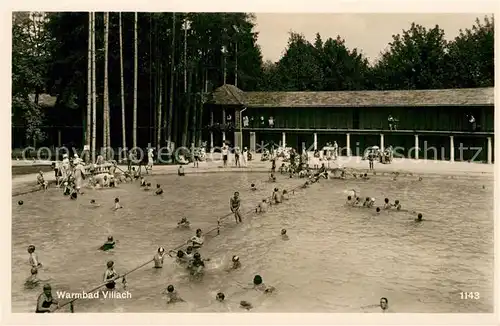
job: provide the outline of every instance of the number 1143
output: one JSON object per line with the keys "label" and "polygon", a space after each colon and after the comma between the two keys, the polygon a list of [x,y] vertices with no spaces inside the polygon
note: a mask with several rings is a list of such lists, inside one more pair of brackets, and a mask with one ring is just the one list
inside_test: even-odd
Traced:
{"label": "number 1143", "polygon": [[478,292],[460,292],[460,298],[464,300],[470,299],[475,300],[481,299],[480,298],[480,293]]}

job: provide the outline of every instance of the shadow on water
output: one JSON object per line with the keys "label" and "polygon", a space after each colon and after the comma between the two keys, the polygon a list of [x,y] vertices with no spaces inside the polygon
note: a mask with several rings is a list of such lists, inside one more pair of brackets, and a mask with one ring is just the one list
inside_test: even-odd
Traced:
{"label": "shadow on water", "polygon": [[[493,198],[491,190],[493,181],[481,179],[449,179],[429,178],[416,182],[417,177],[400,178],[396,182],[387,177],[374,177],[371,181],[353,180],[324,180],[308,189],[299,191],[283,204],[271,207],[266,214],[244,216],[244,223],[236,226],[232,218],[225,219],[220,235],[208,239],[201,251],[202,256],[211,258],[202,281],[193,282],[184,269],[175,265],[173,259],[167,258],[163,269],[158,270],[149,265],[127,277],[132,300],[79,300],[74,307],[76,312],[234,311],[239,312],[238,301],[243,300],[251,301],[256,312],[364,312],[360,307],[376,303],[383,295],[390,299],[392,308],[398,312],[493,312]],[[78,292],[101,283],[107,260],[114,260],[118,273],[130,270],[152,258],[159,245],[169,249],[175,247],[192,236],[196,228],[207,230],[216,226],[217,218],[228,213],[229,198],[236,189],[242,194],[242,211],[249,211],[263,198],[270,195],[274,187],[289,188],[299,185],[303,180],[280,178],[277,184],[266,182],[267,174],[216,174],[179,177],[173,176],[152,176],[151,183],[161,183],[166,192],[161,196],[141,190],[137,184],[125,184],[116,189],[88,191],[73,202],[54,189],[13,199],[12,238],[12,308],[14,312],[32,312],[40,289],[26,290],[22,286],[29,273],[27,246],[33,242],[44,267],[40,272],[41,279],[52,278],[52,289]],[[381,205],[384,198],[399,199],[405,209],[421,212],[428,221],[416,224],[411,213],[386,211],[375,217],[373,210],[344,207],[346,190],[355,189],[363,196],[376,197],[376,205]],[[265,281],[279,290],[271,295],[262,295],[255,291],[243,290],[240,285],[250,283],[255,274],[261,274]],[[172,283],[187,302],[168,306],[160,292]],[[111,233],[120,242],[111,253],[96,250]],[[464,302],[458,294],[462,292],[481,292],[481,300]],[[227,269],[234,254],[239,255],[243,268],[227,273]],[[182,216],[191,220],[192,230],[176,229],[176,223]],[[119,197],[124,208],[115,212],[111,210],[114,197]],[[226,303],[213,302],[218,291],[226,293]],[[279,235],[281,228],[287,228],[290,241],[282,241]],[[94,199],[102,206],[90,208],[89,199]],[[250,192],[250,183],[256,183],[259,190]],[[16,205],[18,199],[25,201],[23,206]]]}

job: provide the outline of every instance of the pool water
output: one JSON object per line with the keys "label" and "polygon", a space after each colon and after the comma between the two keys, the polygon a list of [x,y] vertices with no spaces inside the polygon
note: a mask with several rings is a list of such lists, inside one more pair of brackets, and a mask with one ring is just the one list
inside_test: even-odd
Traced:
{"label": "pool water", "polygon": [[[380,297],[388,297],[392,312],[455,313],[493,312],[493,246],[493,183],[491,179],[471,177],[425,177],[419,182],[417,176],[402,177],[395,181],[387,176],[375,176],[368,180],[326,180],[295,192],[286,203],[272,207],[264,215],[245,214],[243,224],[236,225],[232,217],[224,220],[219,236],[208,235],[200,254],[209,259],[203,280],[193,280],[167,256],[163,269],[154,269],[151,264],[127,276],[131,299],[100,299],[80,300],[75,303],[75,312],[203,312],[240,311],[239,300],[250,301],[257,312],[379,312],[379,308],[367,306],[378,303]],[[41,289],[27,290],[22,286],[29,273],[27,245],[34,244],[43,267],[38,275],[42,279],[50,278],[53,291],[79,292],[100,284],[108,260],[114,260],[116,271],[123,273],[151,259],[160,245],[170,250],[189,239],[198,227],[206,231],[217,225],[217,218],[229,213],[229,199],[235,190],[241,192],[243,212],[250,210],[263,198],[270,195],[274,187],[294,188],[305,180],[278,176],[278,183],[267,183],[267,173],[213,173],[182,176],[152,176],[149,182],[162,184],[166,192],[161,196],[141,190],[138,184],[123,184],[117,189],[90,190],[73,202],[54,189],[13,198],[12,236],[12,312],[32,312]],[[426,220],[416,224],[412,213],[390,211],[376,216],[373,209],[345,207],[346,192],[351,189],[361,191],[361,197],[372,196],[380,206],[384,197],[400,200],[404,208],[421,212]],[[241,288],[251,282],[254,274],[262,275],[264,282],[277,288],[277,292],[269,295]],[[171,283],[187,302],[167,305],[161,292]],[[116,249],[105,253],[96,249],[112,234],[118,242]],[[232,255],[238,255],[242,264],[241,270],[227,271]],[[177,221],[185,215],[191,222],[191,230],[176,229]],[[459,292],[480,292],[480,300],[462,300]],[[226,303],[220,303],[213,299],[219,290],[226,294]],[[114,197],[119,197],[124,208],[116,211],[112,209]],[[279,235],[282,228],[287,228],[290,240],[284,242]],[[88,202],[94,198],[101,206],[93,209]],[[250,191],[250,183],[257,184],[258,191]],[[16,205],[21,198],[25,205]]]}

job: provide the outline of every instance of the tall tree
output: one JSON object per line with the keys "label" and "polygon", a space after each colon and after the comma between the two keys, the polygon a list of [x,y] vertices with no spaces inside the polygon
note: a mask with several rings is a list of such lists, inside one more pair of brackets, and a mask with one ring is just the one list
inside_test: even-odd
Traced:
{"label": "tall tree", "polygon": [[175,64],[176,66],[175,59],[175,49],[176,42],[175,34],[176,26],[175,22],[176,14],[174,11],[172,14],[172,22],[171,53],[170,76],[170,90],[168,114],[167,127],[167,147],[170,148],[172,139],[172,130],[173,122],[172,120],[173,116],[174,94],[174,84]]}
{"label": "tall tree", "polygon": [[97,123],[97,115],[96,110],[97,112],[96,77],[96,49],[95,38],[96,34],[95,21],[95,12],[92,12],[92,162],[95,163],[96,161],[97,143],[96,145]]}
{"label": "tall tree", "polygon": [[91,135],[92,119],[91,121],[92,113],[92,40],[92,15],[90,11],[88,14],[88,57],[87,80],[87,114],[86,135],[85,144],[90,147],[91,141]]}
{"label": "tall tree", "polygon": [[134,14],[134,88],[133,111],[133,148],[137,147],[137,96],[138,88],[137,90],[138,80],[138,15],[136,11]]}
{"label": "tall tree", "polygon": [[110,152],[108,148],[112,146],[109,142],[109,125],[110,127],[109,121],[110,117],[109,112],[109,97],[108,76],[109,44],[109,12],[105,12],[104,15],[104,78],[104,94],[103,98],[104,102],[103,109],[103,129],[104,133],[103,138],[105,153],[105,159],[110,159],[109,154]]}
{"label": "tall tree", "polygon": [[119,44],[120,52],[120,74],[121,96],[121,109],[122,131],[122,148],[126,150],[126,123],[125,114],[126,110],[125,105],[125,98],[124,77],[123,54],[123,42],[122,19],[122,14],[123,13],[119,12],[119,38],[120,46]]}
{"label": "tall tree", "polygon": [[376,89],[431,89],[442,88],[445,80],[445,51],[447,42],[444,37],[444,31],[437,25],[431,29],[427,29],[419,24],[412,23],[410,29],[405,31],[401,34],[394,35],[387,51],[383,53],[381,58],[374,67],[373,74]]}
{"label": "tall tree", "polygon": [[448,82],[446,86],[454,88],[493,87],[494,83],[494,16],[489,17],[485,17],[482,23],[478,18],[472,28],[461,32],[453,41],[448,44],[447,50],[446,63]]}

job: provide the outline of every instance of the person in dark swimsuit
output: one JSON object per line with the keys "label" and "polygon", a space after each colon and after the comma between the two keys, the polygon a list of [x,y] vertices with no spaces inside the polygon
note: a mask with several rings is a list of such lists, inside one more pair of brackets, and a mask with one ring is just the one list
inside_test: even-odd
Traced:
{"label": "person in dark swimsuit", "polygon": [[157,188],[155,192],[156,195],[160,195],[163,194],[163,189],[162,189],[160,184],[157,184],[156,186]]}
{"label": "person in dark swimsuit", "polygon": [[230,206],[231,212],[233,212],[235,217],[236,223],[241,223],[242,221],[242,219],[239,211],[241,203],[240,200],[239,196],[239,192],[235,192],[233,197],[230,200]]}
{"label": "person in dark swimsuit", "polygon": [[103,251],[107,251],[113,249],[114,249],[116,242],[114,240],[113,236],[108,236],[107,240],[99,249]]}
{"label": "person in dark swimsuit", "polygon": [[52,297],[51,288],[50,284],[45,284],[43,288],[43,293],[39,295],[37,302],[36,313],[51,313],[53,310],[52,306],[54,305],[59,306],[58,301],[56,300]]}
{"label": "person in dark swimsuit", "polygon": [[107,268],[104,274],[104,279],[103,281],[107,284],[105,285],[107,289],[114,289],[116,285],[115,279],[119,277],[119,274],[115,271],[114,266],[114,262],[112,261],[108,261],[107,264]]}

